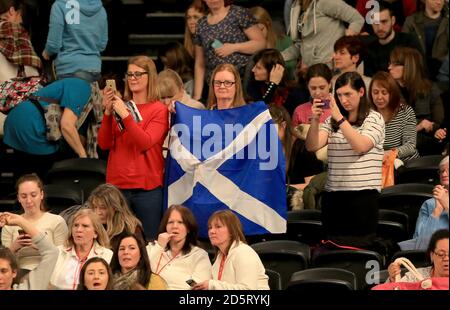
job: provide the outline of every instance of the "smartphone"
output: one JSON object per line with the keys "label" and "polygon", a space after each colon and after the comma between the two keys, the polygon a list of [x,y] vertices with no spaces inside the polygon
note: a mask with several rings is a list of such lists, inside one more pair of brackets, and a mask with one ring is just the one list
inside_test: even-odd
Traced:
{"label": "smartphone", "polygon": [[322,109],[329,109],[330,107],[330,100],[328,99],[322,99],[322,104],[323,102]]}
{"label": "smartphone", "polygon": [[191,279],[187,280],[186,279],[186,283],[191,287],[192,287],[197,284],[195,280]]}
{"label": "smartphone", "polygon": [[115,95],[117,92],[116,83],[114,79],[107,79],[106,82],[106,87],[108,87],[112,89]]}
{"label": "smartphone", "polygon": [[213,49],[219,48],[223,46],[223,43],[220,41],[216,39],[212,42],[211,47],[215,48]]}

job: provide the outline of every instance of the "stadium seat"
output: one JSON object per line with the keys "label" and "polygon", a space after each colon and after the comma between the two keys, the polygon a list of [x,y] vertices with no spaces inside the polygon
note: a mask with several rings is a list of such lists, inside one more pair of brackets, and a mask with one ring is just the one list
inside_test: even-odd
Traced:
{"label": "stadium seat", "polygon": [[366,250],[333,250],[320,253],[313,257],[312,262],[312,267],[328,267],[345,269],[354,273],[356,277],[357,281],[356,289],[366,289],[369,283],[367,283],[366,278],[370,271],[376,268],[380,269],[384,267],[384,258],[377,252]]}
{"label": "stadium seat", "polygon": [[318,244],[325,237],[323,228],[321,220],[321,211],[314,209],[306,209],[302,210],[288,211],[287,224],[287,235],[290,240],[295,240],[307,244],[311,246]]}
{"label": "stadium seat", "polygon": [[430,184],[434,185],[439,184],[439,175],[437,172],[439,168],[439,164],[443,157],[442,155],[429,155],[409,160],[406,162],[404,167],[397,172],[399,172],[395,180],[397,184],[412,183],[419,183]]}
{"label": "stadium seat", "polygon": [[283,289],[285,288],[291,276],[295,272],[308,268],[310,256],[310,247],[307,245],[296,241],[288,240],[273,240],[252,244],[251,246],[258,254],[262,261],[266,269],[270,269],[280,273]]}
{"label": "stadium seat", "polygon": [[378,229],[377,234],[383,238],[390,239],[396,242],[402,241],[410,238],[410,234],[408,229],[409,223],[409,219],[408,215],[402,212],[393,210],[381,209],[379,211]]}
{"label": "stadium seat", "polygon": [[408,250],[404,251],[399,251],[394,254],[391,261],[392,262],[396,259],[400,257],[404,257],[408,259],[413,263],[416,268],[427,267],[431,265],[430,257],[427,254],[425,250]]}
{"label": "stadium seat", "polygon": [[415,230],[415,226],[421,205],[426,200],[432,197],[432,191],[434,186],[430,184],[409,183],[407,184],[399,184],[385,188],[381,192],[379,202],[380,209],[386,209],[400,211],[408,215],[409,219],[408,228],[409,232],[413,232]]}
{"label": "stadium seat", "polygon": [[356,277],[354,273],[350,271],[338,268],[313,268],[296,272],[292,275],[287,286],[287,290],[316,292],[331,291],[347,291],[356,289]]}
{"label": "stadium seat", "polygon": [[106,161],[92,158],[75,158],[56,162],[49,171],[47,175],[47,183],[52,184],[64,184],[69,186],[72,188],[76,188],[82,192],[82,203],[86,200],[92,190],[99,185],[106,182]]}
{"label": "stadium seat", "polygon": [[82,202],[82,195],[81,191],[75,188],[71,188],[66,185],[62,184],[46,184],[44,186],[46,205],[47,208],[51,213],[58,214],[64,210],[74,205],[80,205]]}
{"label": "stadium seat", "polygon": [[266,274],[269,278],[269,284],[270,290],[282,290],[282,288],[281,275],[277,272],[273,270],[267,269],[265,269]]}

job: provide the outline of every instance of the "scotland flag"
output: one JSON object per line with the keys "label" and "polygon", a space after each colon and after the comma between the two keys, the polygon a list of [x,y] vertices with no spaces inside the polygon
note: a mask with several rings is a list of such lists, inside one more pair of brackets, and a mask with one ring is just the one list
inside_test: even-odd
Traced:
{"label": "scotland flag", "polygon": [[166,189],[165,198],[167,207],[173,204],[183,204],[192,210],[198,222],[201,237],[207,237],[207,222],[210,215],[219,209],[232,209],[240,219],[246,235],[286,232],[286,196],[285,161],[280,141],[268,110],[264,102],[259,102],[232,109],[220,110],[197,110],[176,102],[176,111],[170,132],[169,153],[166,165]]}

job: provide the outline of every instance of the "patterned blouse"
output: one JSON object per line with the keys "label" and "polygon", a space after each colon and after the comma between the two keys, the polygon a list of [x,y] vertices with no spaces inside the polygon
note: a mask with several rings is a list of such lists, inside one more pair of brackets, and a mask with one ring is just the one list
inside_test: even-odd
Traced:
{"label": "patterned blouse", "polygon": [[239,53],[234,53],[224,58],[217,56],[211,44],[216,40],[218,40],[223,43],[239,43],[249,41],[244,31],[257,23],[250,13],[248,9],[239,6],[231,5],[228,13],[221,21],[216,24],[208,24],[206,15],[198,21],[196,34],[194,38],[194,44],[202,47],[204,51],[206,68],[205,77],[207,82],[210,80],[212,72],[217,65],[225,63],[232,63],[238,70],[242,71],[247,64],[249,60],[250,55]]}

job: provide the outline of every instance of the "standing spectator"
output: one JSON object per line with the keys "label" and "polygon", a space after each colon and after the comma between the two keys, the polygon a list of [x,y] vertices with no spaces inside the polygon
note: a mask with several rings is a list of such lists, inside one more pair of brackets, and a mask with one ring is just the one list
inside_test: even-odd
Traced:
{"label": "standing spectator", "polygon": [[111,184],[101,184],[92,191],[89,196],[87,201],[90,208],[97,214],[109,237],[111,248],[114,248],[120,235],[124,233],[131,233],[135,234],[145,241],[145,238],[141,222],[133,215],[129,207],[126,199],[121,192],[121,191]]}
{"label": "standing spectator", "polygon": [[157,75],[154,62],[148,56],[135,56],[129,59],[124,98],[125,102],[108,87],[104,89],[103,103],[105,108],[105,113],[98,136],[99,147],[109,150],[106,181],[118,187],[127,199],[132,210],[142,223],[146,238],[155,239],[162,214],[163,194],[162,190],[164,162],[162,152],[163,142],[168,130],[168,108],[158,100]]}
{"label": "standing spectator", "polygon": [[195,47],[193,42],[193,38],[196,33],[197,24],[200,18],[207,14],[207,8],[203,0],[194,0],[191,4],[186,11],[185,16],[186,21],[184,39],[184,46],[192,58],[195,59]]}
{"label": "standing spectator", "polygon": [[[38,75],[38,70],[42,69],[42,63],[40,59],[36,54],[34,50],[28,33],[22,25],[22,15],[24,4],[22,0],[0,0],[0,83],[11,79],[19,75],[28,76],[34,76]],[[6,116],[0,112],[0,137],[3,136],[3,126]]]}
{"label": "standing spectator", "polygon": [[212,72],[217,65],[227,63],[232,64],[238,69],[239,73],[243,75],[245,66],[247,65],[250,55],[255,53],[264,48],[266,43],[263,35],[249,11],[243,7],[232,5],[233,0],[204,0],[209,8],[209,13],[198,21],[194,43],[195,47],[194,92],[193,98],[199,100],[202,96],[204,84],[209,82],[211,77]]}
{"label": "standing spectator", "polygon": [[[24,212],[21,216],[28,220],[33,226],[46,235],[50,242],[56,246],[62,245],[67,237],[68,231],[67,224],[61,216],[46,212],[44,203],[45,199],[45,195],[43,183],[39,177],[35,174],[28,174],[20,177],[16,186],[17,194],[17,198],[22,207]],[[31,241],[31,236],[20,231],[18,226],[4,226],[1,232],[1,241],[4,246],[9,248],[15,255],[20,269],[20,276],[24,275],[38,266],[41,260],[41,256],[35,245]]]}
{"label": "standing spectator", "polygon": [[[284,34],[276,32],[273,26],[272,19],[270,15],[262,6],[257,6],[250,8],[250,11],[257,22],[259,27],[264,35],[266,42],[266,49],[272,49],[274,48],[281,52],[287,48],[293,45],[292,39]],[[287,77],[290,81],[294,79],[294,72],[296,65],[296,59],[291,59],[293,60],[285,61],[287,73]]]}
{"label": "standing spectator", "polygon": [[378,199],[381,188],[381,179],[383,154],[384,130],[384,120],[380,113],[371,110],[366,95],[365,85],[360,75],[355,72],[347,72],[340,76],[336,82],[335,96],[330,98],[331,116],[319,127],[319,118],[323,112],[321,100],[314,99],[312,108],[313,116],[306,141],[306,146],[309,151],[315,151],[328,144],[328,176],[321,202],[322,214],[322,221],[327,237],[336,242],[365,248],[369,248],[377,231],[378,215]]}
{"label": "standing spectator", "polygon": [[372,41],[368,44],[367,49],[368,51],[367,58],[364,62],[364,74],[370,77],[379,71],[388,71],[390,53],[396,47],[401,46],[414,48],[423,53],[421,46],[416,37],[410,34],[404,33],[403,32],[397,33],[395,32],[394,27],[396,23],[396,18],[393,14],[391,6],[387,3],[380,3],[380,10],[378,13],[374,13],[373,17],[374,21],[372,25],[376,39]]}
{"label": "standing spectator", "polygon": [[389,158],[390,154],[393,150],[397,151],[397,158],[403,162],[419,156],[416,146],[417,135],[416,128],[416,117],[413,109],[402,99],[400,91],[394,79],[386,72],[381,71],[373,75],[369,90],[369,98],[373,109],[381,114],[385,122],[385,140],[383,146],[385,152],[384,159]]}
{"label": "standing spectator", "polygon": [[[41,113],[34,103],[28,99],[22,102],[9,112],[4,125],[4,143],[8,145],[14,149],[14,154],[17,163],[16,170],[17,175],[35,172],[43,179],[47,172],[56,160],[60,159],[61,143],[57,143],[47,140],[46,133],[46,123]],[[84,80],[77,78],[69,78],[56,81],[37,91],[34,95],[46,98],[50,98],[58,100],[60,106],[63,110],[60,122],[60,126],[62,137],[76,154],[81,158],[88,157],[77,128],[79,124],[84,118],[86,110],[91,91],[89,84]],[[42,99],[38,101],[42,107],[46,107],[49,103]]]}
{"label": "standing spectator", "polygon": [[197,284],[192,288],[195,290],[269,290],[268,282],[268,278],[265,273],[265,269],[257,253],[249,246],[246,243],[240,220],[231,210],[221,210],[213,213],[208,220],[208,233],[211,244],[215,247],[217,254],[211,271],[212,279]]}
{"label": "standing spectator", "polygon": [[157,240],[148,244],[146,249],[150,260],[151,268],[152,272],[158,275],[164,279],[168,285],[168,289],[177,290],[190,288],[186,281],[191,279],[197,282],[203,281],[210,278],[211,272],[211,265],[207,252],[197,246],[198,225],[192,212],[186,207],[179,205],[172,205],[166,211],[159,227],[159,234]]}
{"label": "standing spectator", "polygon": [[113,253],[109,248],[109,240],[105,230],[99,220],[96,214],[90,209],[80,209],[73,217],[69,224],[69,235],[64,245],[58,247],[59,251],[59,256],[51,277],[50,284],[52,288],[68,290],[76,290],[79,282],[79,274],[83,265],[89,258],[98,256],[104,259],[109,263],[111,260]]}
{"label": "standing spectator", "polygon": [[[295,0],[291,6],[290,17],[290,22],[288,32],[295,44],[283,52],[283,58],[287,61],[298,58],[299,52],[302,56],[303,62],[308,66],[318,63],[327,63],[331,68],[331,63],[333,51],[332,47],[336,40],[344,35],[355,35],[359,33],[364,23],[363,17],[353,8],[341,0]],[[348,27],[343,24],[348,22]]]}
{"label": "standing spectator", "polygon": [[420,43],[423,51],[425,51],[426,61],[426,67],[428,71],[428,75],[430,79],[434,80],[448,52],[449,36],[449,9],[443,0],[419,0],[419,6],[420,10],[411,16],[407,17],[402,29],[403,32],[414,34]]}
{"label": "standing spectator", "polygon": [[[77,0],[79,7],[74,7],[65,0],[56,0],[52,6],[50,17],[49,31],[46,45],[43,55],[44,59],[48,60],[52,57],[56,56],[55,63],[56,75],[58,79],[66,77],[78,77],[86,80],[89,82],[94,82],[100,80],[101,68],[101,61],[100,54],[106,47],[108,39],[108,32],[106,12],[100,0]],[[77,10],[76,14],[73,10]]]}
{"label": "standing spectator", "polygon": [[417,120],[416,132],[417,130],[417,148],[421,156],[437,154],[441,153],[443,145],[433,136],[441,125],[444,118],[444,109],[440,95],[440,88],[426,77],[425,71],[423,63],[423,59],[418,51],[414,49],[406,47],[398,47],[392,51],[390,58],[389,72],[399,85],[404,99],[414,110]]}

